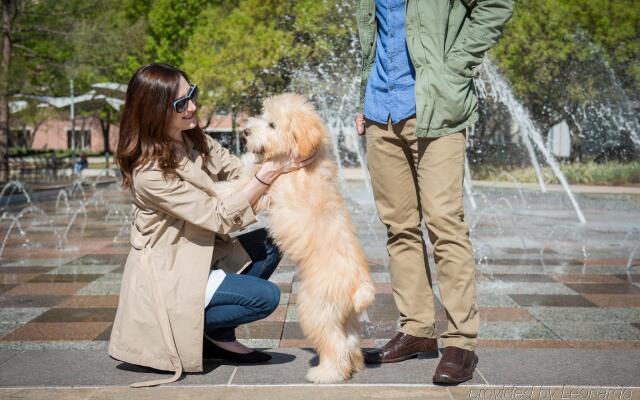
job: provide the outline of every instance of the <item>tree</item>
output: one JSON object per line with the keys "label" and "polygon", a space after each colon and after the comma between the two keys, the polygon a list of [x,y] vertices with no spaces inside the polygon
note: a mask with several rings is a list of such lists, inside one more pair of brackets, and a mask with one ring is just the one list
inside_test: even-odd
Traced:
{"label": "tree", "polygon": [[[137,18],[132,22],[129,16],[130,9],[126,6],[133,7],[131,3],[121,2],[121,7],[114,7],[112,2],[109,7],[103,6],[93,17],[82,21],[77,25],[74,44],[74,78],[79,81],[82,87],[89,89],[91,84],[105,82],[124,83],[128,81],[135,70],[147,59],[145,47],[147,42],[147,26],[145,20],[141,18]],[[119,120],[119,113],[106,103],[100,102],[92,111],[94,116],[99,120],[105,145],[104,151],[111,153],[109,132],[111,126]],[[118,90],[101,90],[105,95],[122,99],[125,95]]]}
{"label": "tree", "polygon": [[[351,45],[349,38],[353,36],[353,27],[348,8],[344,13],[342,1],[247,0],[233,4],[218,2],[209,5],[203,10],[199,23],[194,29],[184,55],[184,68],[192,74],[193,79],[205,87],[203,102],[228,111],[241,110],[257,112],[264,97],[285,90],[290,84],[292,75],[304,66],[326,62],[327,56],[334,53],[348,55]],[[345,57],[343,61],[355,63],[356,57]]]}
{"label": "tree", "polygon": [[[105,2],[98,0],[67,0],[63,2],[55,0],[3,0],[3,22],[2,61],[0,65],[0,180],[6,180],[8,133],[11,125],[8,103],[16,94],[37,95],[67,96],[69,92],[69,80],[73,78],[76,93],[89,91],[93,83],[106,81],[125,82],[145,58],[146,26],[144,21],[131,22],[129,18],[135,0],[113,0]],[[109,120],[114,121],[112,114]]]}
{"label": "tree", "polygon": [[637,110],[633,110],[633,100],[639,100],[640,76],[640,3],[633,0],[594,0],[585,2],[580,0],[518,0],[516,4],[514,16],[505,29],[505,36],[492,52],[517,94],[524,102],[544,132],[560,120],[565,120],[573,129],[575,145],[586,155],[597,156],[602,150],[604,143],[609,142],[611,146],[624,147],[640,125]]}
{"label": "tree", "polygon": [[182,58],[183,50],[189,42],[189,38],[197,20],[201,18],[200,15],[202,9],[205,4],[211,2],[206,0],[184,0],[180,1],[168,0],[154,0],[148,12],[148,20],[149,34],[147,42],[147,51],[153,60],[168,63],[174,65],[181,65],[183,60]]}
{"label": "tree", "polygon": [[279,62],[286,58],[291,50],[293,38],[291,33],[281,29],[279,19],[283,12],[282,2],[251,0],[241,2],[237,7],[231,8],[225,5],[211,5],[202,12],[200,24],[195,28],[184,57],[184,67],[204,89],[203,102],[209,102],[219,108],[234,112],[242,108],[255,110],[260,101],[260,87],[267,90],[276,90],[286,86],[287,80],[276,68]]}
{"label": "tree", "polygon": [[8,151],[8,140],[10,128],[9,113],[9,76],[11,63],[12,49],[12,36],[15,19],[18,9],[17,0],[2,0],[2,58],[0,61],[0,182],[7,180],[9,176]]}
{"label": "tree", "polygon": [[507,26],[503,38],[492,52],[517,93],[525,102],[538,121],[547,126],[562,118],[570,120],[565,114],[576,105],[586,101],[609,96],[612,86],[612,80],[621,80],[623,89],[629,97],[635,96],[640,87],[640,8],[635,0],[612,1],[608,0],[595,0],[586,2],[578,0],[521,0],[516,2],[514,16]]}
{"label": "tree", "polygon": [[11,124],[8,104],[12,97],[18,93],[59,95],[68,91],[68,82],[65,78],[68,71],[65,67],[73,55],[73,45],[72,38],[75,24],[82,15],[89,14],[93,7],[101,2],[97,0],[70,0],[63,2],[51,0],[23,0],[3,0],[3,23],[2,58],[0,65],[0,181],[8,179],[8,136]]}

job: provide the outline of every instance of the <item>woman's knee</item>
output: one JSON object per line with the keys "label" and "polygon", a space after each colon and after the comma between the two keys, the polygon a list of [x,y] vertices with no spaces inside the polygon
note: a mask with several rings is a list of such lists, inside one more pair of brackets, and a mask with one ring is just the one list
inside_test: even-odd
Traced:
{"label": "woman's knee", "polygon": [[266,317],[271,314],[275,310],[279,304],[280,298],[280,290],[277,285],[269,281],[264,280],[262,286],[263,286],[260,292],[260,296],[261,298],[259,302],[260,306],[259,308],[261,313],[264,313]]}

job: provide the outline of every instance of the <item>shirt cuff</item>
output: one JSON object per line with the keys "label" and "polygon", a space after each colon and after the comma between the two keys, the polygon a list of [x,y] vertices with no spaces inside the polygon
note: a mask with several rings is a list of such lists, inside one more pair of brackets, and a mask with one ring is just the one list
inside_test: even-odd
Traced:
{"label": "shirt cuff", "polygon": [[228,211],[232,223],[236,226],[236,230],[256,222],[256,216],[251,206],[251,205],[242,193],[235,193],[223,200],[224,204]]}

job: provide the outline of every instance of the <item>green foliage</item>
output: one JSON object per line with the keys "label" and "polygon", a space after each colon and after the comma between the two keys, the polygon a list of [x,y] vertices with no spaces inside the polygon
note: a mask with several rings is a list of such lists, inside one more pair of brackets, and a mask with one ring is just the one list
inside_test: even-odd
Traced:
{"label": "green foliage", "polygon": [[[132,0],[70,0],[62,2],[55,0],[21,1],[14,23],[9,95],[21,94],[30,95],[65,96],[70,95],[70,80],[74,80],[74,93],[79,94],[90,90],[92,84],[100,82],[126,82],[145,57],[144,48],[147,35],[144,20],[131,21],[128,14],[132,9]],[[43,111],[35,108],[34,102],[29,108],[13,116],[12,126],[26,124],[36,127],[48,114],[69,110]],[[118,114],[109,110],[105,103],[90,105],[85,103],[75,109],[78,116],[97,115],[102,121],[117,122]],[[122,93],[109,93],[117,98]]]}
{"label": "green foliage", "polygon": [[179,1],[169,0],[154,0],[150,8],[148,14],[148,22],[149,34],[147,42],[147,49],[148,53],[154,61],[165,62],[174,65],[182,65],[182,53],[189,40],[190,36],[206,0],[183,0]]}
{"label": "green foliage", "polygon": [[[570,184],[611,185],[635,185],[640,184],[640,162],[623,163],[615,162],[610,162],[602,164],[593,162],[587,162],[585,163],[561,164],[560,168]],[[473,179],[479,180],[500,181],[511,182],[513,177],[517,182],[528,183],[537,183],[536,171],[531,167],[506,170],[504,168],[485,165],[477,165],[473,170]],[[543,167],[542,172],[545,183],[554,184],[560,184],[550,167]]]}
{"label": "green foliage", "polygon": [[131,22],[138,21],[141,17],[146,16],[149,12],[153,3],[153,0],[125,0],[122,4],[122,10],[126,19]]}
{"label": "green foliage", "polygon": [[204,10],[185,51],[184,67],[205,90],[204,102],[229,111],[240,109],[257,111],[263,98],[271,94],[285,90],[291,80],[291,75],[305,64],[310,65],[324,61],[329,53],[338,53],[349,44],[348,38],[352,22],[339,12],[337,3],[332,1],[246,0],[233,5],[225,4],[211,4]]}
{"label": "green foliage", "polygon": [[587,32],[592,42],[604,51],[604,56],[617,74],[631,89],[636,91],[640,89],[640,71],[638,67],[640,60],[640,4],[634,0],[599,0],[581,1],[573,0],[574,14],[578,25]]}
{"label": "green foliage", "polygon": [[200,84],[205,90],[204,102],[209,101],[219,107],[230,109],[249,101],[260,91],[282,89],[286,86],[288,70],[278,68],[279,64],[293,54],[293,34],[281,28],[278,14],[282,15],[285,7],[275,1],[250,0],[241,2],[237,8],[215,5],[203,11],[201,24],[195,29],[186,52],[184,68],[192,74],[192,79]]}
{"label": "green foliage", "polygon": [[62,2],[56,0],[22,1],[14,25],[13,54],[11,68],[10,94],[20,93],[65,96],[69,94],[69,80],[74,79],[77,93],[88,90],[91,84],[100,81],[112,81],[121,82],[127,79],[143,58],[142,51],[146,34],[146,28],[142,22],[131,23],[127,18],[127,10],[124,6],[129,0],[70,0]]}
{"label": "green foliage", "polygon": [[[55,0],[23,1],[16,23],[14,54],[11,73],[12,94],[42,94],[65,97],[69,92],[69,80],[74,79],[75,94],[87,92],[95,82],[125,83],[140,65],[153,61],[166,62],[185,69],[202,88],[201,102],[211,109],[234,112],[245,110],[256,112],[264,96],[285,90],[291,81],[292,74],[304,65],[311,66],[326,62],[329,54],[348,54],[355,36],[351,5],[335,0],[259,0],[186,0],[179,2],[171,0],[70,0],[62,2]],[[103,121],[116,122],[119,116],[100,105],[92,108],[86,104],[76,109],[78,117],[96,115]],[[35,124],[42,118],[30,108],[14,116],[14,124]],[[359,59],[354,56],[347,61],[355,65]]]}
{"label": "green foliage", "polygon": [[146,60],[145,46],[146,30],[145,20],[129,22],[126,17],[126,11],[117,9],[104,9],[92,18],[83,20],[76,25],[74,35],[74,54],[73,61],[74,69],[70,75],[73,75],[80,85],[85,85],[85,89],[89,89],[86,85],[98,82],[107,82],[126,83],[135,70]]}
{"label": "green foliage", "polygon": [[62,2],[50,0],[26,1],[19,3],[17,16],[14,22],[12,40],[12,61],[10,74],[14,79],[10,80],[9,94],[20,92],[25,93],[61,93],[69,86],[68,82],[65,78],[68,71],[65,67],[73,57],[73,43],[71,39],[73,29],[77,16],[90,11],[93,5],[91,1],[73,0]]}
{"label": "green foliage", "polygon": [[[360,61],[355,33],[354,2],[342,0],[68,0],[23,0],[15,23],[13,57],[11,69],[10,93],[68,95],[69,79],[74,78],[77,94],[88,90],[91,83],[108,81],[125,83],[140,65],[153,61],[166,62],[185,69],[202,89],[202,103],[212,109],[223,111],[256,111],[264,97],[288,89],[294,73],[305,67],[328,76],[332,68],[342,74],[357,70]],[[570,120],[569,115],[581,104],[610,96],[615,90],[635,100],[640,92],[640,3],[636,0],[516,0],[515,13],[505,30],[505,36],[491,53],[543,129],[560,119]],[[116,122],[117,114],[107,116],[105,110],[85,110]],[[621,82],[619,88],[611,81]]]}
{"label": "green foliage", "polygon": [[[519,96],[524,99],[538,121],[547,126],[560,118],[568,119],[565,113],[569,112],[578,104],[607,97],[625,95],[614,91],[624,90],[629,97],[636,96],[640,87],[640,3],[634,0],[516,0],[513,19],[508,23],[503,38],[493,51],[494,56]],[[620,87],[616,87],[616,81],[622,82]]]}

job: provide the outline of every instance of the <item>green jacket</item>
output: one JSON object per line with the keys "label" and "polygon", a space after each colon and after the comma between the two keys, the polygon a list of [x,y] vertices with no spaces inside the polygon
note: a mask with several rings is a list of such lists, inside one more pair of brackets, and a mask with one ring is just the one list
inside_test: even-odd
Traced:
{"label": "green jacket", "polygon": [[[416,72],[415,94],[416,98],[417,137],[438,137],[459,131],[476,122],[478,115],[477,109],[478,105],[472,78],[477,76],[479,67],[486,51],[493,47],[501,36],[503,27],[512,14],[513,0],[406,0],[405,29],[408,51]],[[359,38],[362,50],[362,66],[360,96],[360,110],[363,110],[364,98],[368,75],[374,65],[376,57],[376,33],[375,0],[358,0],[357,19]]]}

